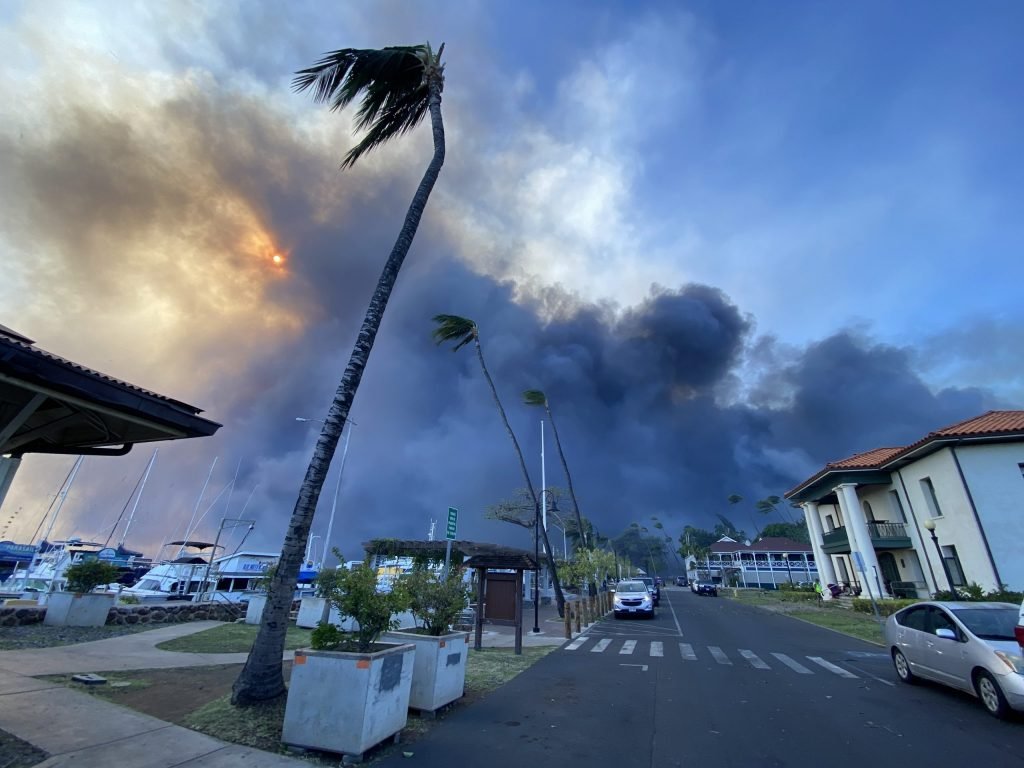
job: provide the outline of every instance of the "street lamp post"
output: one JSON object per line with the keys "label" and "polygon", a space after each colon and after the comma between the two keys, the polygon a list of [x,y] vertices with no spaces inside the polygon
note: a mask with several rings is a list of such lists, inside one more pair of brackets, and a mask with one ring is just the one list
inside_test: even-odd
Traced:
{"label": "street lamp post", "polygon": [[541,518],[540,513],[540,501],[535,502],[535,522],[534,526],[535,542],[535,563],[533,591],[534,593],[534,625],[531,632],[535,634],[540,634],[539,621],[539,570],[540,556],[539,547]]}
{"label": "street lamp post", "polygon": [[922,524],[929,532],[937,553],[951,593],[954,593],[954,589],[953,580],[947,563],[942,553],[938,538],[935,532],[936,525],[934,520],[930,519],[926,519]]}
{"label": "street lamp post", "polygon": [[788,579],[790,586],[793,583],[791,569],[789,555],[789,553],[782,553],[782,556],[786,564],[787,570]]}

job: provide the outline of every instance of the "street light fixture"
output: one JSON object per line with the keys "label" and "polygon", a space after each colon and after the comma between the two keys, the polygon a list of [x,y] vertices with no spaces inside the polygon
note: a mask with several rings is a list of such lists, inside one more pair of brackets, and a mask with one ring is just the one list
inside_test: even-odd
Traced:
{"label": "street light fixture", "polygon": [[926,519],[922,524],[929,532],[937,553],[945,575],[949,588],[950,593],[954,593],[953,580],[948,565],[942,553],[938,538],[935,532],[936,524],[933,519]]}
{"label": "street light fixture", "polygon": [[782,557],[786,564],[789,584],[792,585],[793,582],[792,577],[790,562],[790,557],[789,553],[782,553]]}

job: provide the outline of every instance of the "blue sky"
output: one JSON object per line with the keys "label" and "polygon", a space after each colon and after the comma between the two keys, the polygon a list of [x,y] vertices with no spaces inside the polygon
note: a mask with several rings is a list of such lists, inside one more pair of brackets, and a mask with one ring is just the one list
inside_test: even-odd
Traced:
{"label": "blue sky", "polygon": [[[253,503],[268,516],[294,494],[310,444],[276,434],[284,415],[324,411],[379,264],[430,149],[425,128],[341,175],[336,166],[353,140],[349,114],[332,115],[289,89],[291,73],[334,47],[446,42],[445,110],[449,155],[404,278],[425,308],[483,290],[494,298],[478,310],[502,332],[494,343],[499,365],[538,355],[515,336],[514,323],[535,323],[538,345],[557,337],[570,347],[549,348],[561,386],[582,378],[562,365],[573,357],[572,330],[593,332],[589,351],[614,348],[634,317],[663,317],[652,295],[672,291],[694,325],[728,315],[712,293],[684,291],[691,282],[717,289],[739,317],[713,345],[687,347],[711,373],[699,380],[673,380],[672,395],[707,404],[708,424],[719,425],[735,476],[751,458],[760,469],[735,481],[751,494],[778,492],[824,461],[886,442],[899,442],[985,407],[1024,407],[1021,237],[1024,117],[1020,89],[1024,8],[1019,3],[684,3],[127,3],[114,5],[10,3],[0,8],[0,98],[19,107],[0,116],[0,260],[9,279],[0,284],[1,321],[70,358],[207,408],[226,428],[207,444],[171,448],[165,493],[185,507],[189,477],[221,454],[265,480]],[[398,442],[431,452],[432,440],[467,444],[487,401],[457,410],[427,402],[377,431],[379,458]],[[877,407],[877,424],[860,432],[800,421],[800,394],[824,377],[852,379]],[[356,408],[420,399],[399,386],[402,359],[424,355],[423,377],[437,377],[435,353],[400,340],[376,353],[380,381]],[[30,507],[64,476],[57,460],[39,459],[21,472],[8,504]],[[81,515],[114,503],[110,476],[133,477],[142,455],[101,468],[82,492]],[[467,504],[481,507],[508,485],[503,444],[485,462]],[[671,492],[710,500],[727,495],[696,476]],[[901,420],[891,392],[919,392],[912,418]],[[823,428],[844,436],[812,449],[795,438]],[[354,492],[368,499],[381,480],[368,462]],[[650,450],[687,458],[700,446],[683,442]],[[672,473],[671,464],[623,471],[624,478]],[[593,323],[567,322],[558,312],[588,317],[595,306],[608,314]],[[651,495],[650,503],[671,517],[671,496]],[[471,369],[460,367],[460,387],[476,394]],[[301,384],[280,371],[309,364]],[[284,271],[267,262],[276,251],[288,255]],[[831,418],[860,411],[837,401]]]}

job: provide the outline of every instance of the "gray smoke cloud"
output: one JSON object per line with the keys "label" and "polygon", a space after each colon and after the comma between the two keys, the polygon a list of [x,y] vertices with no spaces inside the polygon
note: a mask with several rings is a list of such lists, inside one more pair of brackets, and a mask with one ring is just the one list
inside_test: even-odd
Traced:
{"label": "gray smoke cloud", "polygon": [[[84,93],[67,92],[68,106],[54,103],[46,131],[0,136],[3,218],[12,278],[25,287],[26,297],[3,322],[38,340],[43,348],[202,407],[225,427],[212,439],[163,446],[129,543],[150,550],[183,533],[214,456],[220,459],[199,512],[212,505],[196,534],[212,537],[221,516],[242,512],[258,521],[249,546],[277,549],[312,449],[316,424],[299,424],[295,417],[321,418],[337,385],[381,264],[395,237],[424,158],[402,153],[339,175],[337,136],[310,138],[286,113],[250,96],[192,81],[164,100],[120,111],[90,104]],[[584,514],[609,535],[656,514],[673,534],[686,523],[709,527],[733,491],[752,499],[783,491],[828,461],[876,446],[910,442],[932,429],[998,404],[984,389],[948,387],[935,392],[915,369],[914,353],[847,331],[794,350],[757,334],[753,318],[712,285],[655,286],[647,299],[630,307],[588,303],[557,288],[506,284],[474,271],[461,258],[444,200],[467,167],[443,176],[395,293],[353,410],[353,435],[334,531],[345,557],[359,557],[358,543],[373,536],[422,537],[450,505],[462,509],[460,536],[526,544],[522,530],[484,519],[484,510],[522,485],[517,463],[472,352],[437,349],[430,337],[433,314],[469,315],[480,325],[487,360],[538,485],[541,412],[520,405],[521,391],[541,387],[552,403]],[[125,459],[89,459],[55,533],[91,537],[109,532],[149,455],[142,446]],[[7,503],[20,511],[16,538],[27,539],[70,463],[67,458],[29,457]],[[323,492],[314,534],[323,536],[341,454]],[[547,482],[565,485],[549,435]],[[269,257],[287,253],[285,269],[275,269]],[[497,242],[495,252],[512,253],[509,243]]]}

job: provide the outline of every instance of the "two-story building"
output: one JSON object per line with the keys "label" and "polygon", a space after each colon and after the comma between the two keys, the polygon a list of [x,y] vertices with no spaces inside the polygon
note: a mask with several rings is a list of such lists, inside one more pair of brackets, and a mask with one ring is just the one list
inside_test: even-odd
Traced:
{"label": "two-story building", "polygon": [[766,537],[753,542],[742,542],[726,536],[711,544],[709,554],[703,562],[696,562],[697,571],[705,571],[713,581],[731,586],[754,587],[765,589],[774,589],[783,584],[813,583],[819,578],[812,546],[783,537]]}
{"label": "two-story building", "polygon": [[802,504],[820,577],[826,583],[851,584],[876,597],[927,596],[934,592],[975,583],[990,591],[1005,585],[1014,590],[1024,589],[1024,558],[1021,553],[1024,542],[1024,411],[991,411],[980,416],[933,431],[910,446],[878,448],[829,464],[785,494],[787,499]]}

